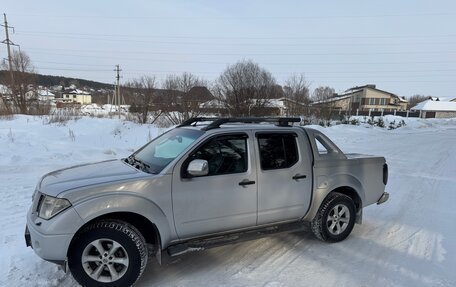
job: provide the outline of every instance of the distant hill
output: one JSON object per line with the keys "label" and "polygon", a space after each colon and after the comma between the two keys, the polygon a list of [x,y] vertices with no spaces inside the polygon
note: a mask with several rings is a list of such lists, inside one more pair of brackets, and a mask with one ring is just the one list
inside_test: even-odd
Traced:
{"label": "distant hill", "polygon": [[[38,74],[34,74],[36,78],[36,84],[41,85],[47,87],[58,85],[69,86],[75,83],[79,87],[86,87],[96,89],[108,89],[110,90],[114,88],[112,84],[103,83],[89,80],[59,76],[45,75]],[[4,70],[0,70],[0,83],[8,83],[9,77],[8,71]]]}

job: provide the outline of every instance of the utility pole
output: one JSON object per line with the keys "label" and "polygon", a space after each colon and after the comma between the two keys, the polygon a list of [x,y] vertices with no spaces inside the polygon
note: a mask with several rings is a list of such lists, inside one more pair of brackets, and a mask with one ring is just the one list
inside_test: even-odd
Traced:
{"label": "utility pole", "polygon": [[15,95],[14,88],[15,86],[13,68],[12,63],[12,59],[11,50],[10,46],[19,46],[15,44],[9,39],[9,29],[12,29],[14,34],[14,27],[8,26],[7,17],[5,13],[4,14],[4,25],[0,25],[4,27],[5,29],[6,38],[5,40],[0,43],[2,43],[7,45],[8,63],[9,67],[10,79],[11,88],[10,88],[12,95],[10,96],[14,97]]}
{"label": "utility pole", "polygon": [[120,107],[121,103],[120,88],[120,71],[123,71],[119,68],[121,67],[117,64],[115,67],[117,68],[113,71],[116,71],[116,81],[115,96],[115,102],[117,102],[118,110],[118,114],[120,120],[121,115],[121,111]]}

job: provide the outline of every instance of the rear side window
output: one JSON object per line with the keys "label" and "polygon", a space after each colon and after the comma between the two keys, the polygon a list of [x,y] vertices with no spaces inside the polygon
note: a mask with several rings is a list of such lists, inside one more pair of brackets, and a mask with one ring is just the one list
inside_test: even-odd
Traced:
{"label": "rear side window", "polygon": [[295,134],[259,134],[258,139],[261,167],[264,170],[268,170],[288,168],[294,165],[299,159],[299,158]]}

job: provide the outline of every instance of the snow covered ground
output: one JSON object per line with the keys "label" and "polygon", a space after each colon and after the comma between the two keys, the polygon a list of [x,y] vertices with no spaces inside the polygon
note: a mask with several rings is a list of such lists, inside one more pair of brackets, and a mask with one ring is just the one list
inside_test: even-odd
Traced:
{"label": "snow covered ground", "polygon": [[[366,207],[362,225],[356,225],[350,237],[342,243],[328,244],[319,242],[308,232],[284,234],[167,259],[162,267],[152,260],[136,286],[378,286],[456,286],[456,223],[456,120],[435,120],[407,119],[407,126],[390,130],[362,125],[358,126],[342,125],[321,129],[340,146],[343,151],[382,155],[386,157],[390,168],[389,184],[390,200],[384,205]],[[162,131],[153,127],[107,119],[85,118],[62,125],[44,125],[45,119],[39,117],[17,116],[12,120],[0,120],[0,286],[76,286],[75,281],[52,264],[41,260],[24,242],[25,217],[36,183],[42,174],[65,166],[126,156]]]}

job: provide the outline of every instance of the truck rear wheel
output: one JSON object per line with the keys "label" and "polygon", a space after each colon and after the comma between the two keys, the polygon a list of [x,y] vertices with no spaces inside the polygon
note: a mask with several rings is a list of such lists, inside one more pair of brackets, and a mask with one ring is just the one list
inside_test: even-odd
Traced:
{"label": "truck rear wheel", "polygon": [[147,248],[144,238],[138,230],[133,226],[125,222],[117,220],[103,220],[90,225],[80,232],[73,241],[68,256],[68,261],[70,270],[74,278],[83,286],[132,286],[140,276],[144,270],[147,262]]}
{"label": "truck rear wheel", "polygon": [[340,193],[334,192],[329,194],[323,203],[320,207],[318,212],[314,219],[312,220],[311,225],[312,230],[315,236],[319,239],[326,242],[338,242],[344,240],[351,232],[354,226],[356,214],[354,201],[350,197]]}

